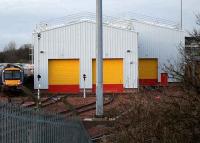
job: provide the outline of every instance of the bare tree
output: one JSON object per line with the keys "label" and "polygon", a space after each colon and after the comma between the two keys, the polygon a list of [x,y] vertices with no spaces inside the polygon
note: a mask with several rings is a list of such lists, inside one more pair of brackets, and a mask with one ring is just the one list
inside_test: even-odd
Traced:
{"label": "bare tree", "polygon": [[10,41],[6,47],[5,45],[4,51],[8,51],[13,50],[14,51],[17,47],[15,41],[11,41],[11,43]]}
{"label": "bare tree", "polygon": [[16,43],[12,41],[8,43],[8,46],[7,44],[2,52],[0,52],[0,62],[3,63],[25,63],[29,62],[30,58],[29,55],[30,57],[29,53],[30,55],[30,49],[32,45],[30,44],[25,44],[21,46],[20,47],[18,50]]}
{"label": "bare tree", "polygon": [[16,49],[17,47],[15,42],[14,41],[10,41],[12,42],[9,42],[7,46],[5,47],[3,53],[4,51],[4,61],[10,63],[12,63],[16,61],[17,59],[16,53]]}
{"label": "bare tree", "polygon": [[[190,44],[191,44],[191,47],[181,46],[179,50],[180,56],[181,54],[181,60],[180,58],[179,62],[175,62],[176,64],[170,62],[166,65],[164,65],[164,71],[166,71],[172,79],[174,79],[179,82],[183,84],[184,89],[192,90],[198,93],[200,93],[200,32],[198,29],[194,29],[190,34],[192,41]],[[200,26],[200,14],[199,14],[195,17],[197,17],[197,25]],[[192,48],[192,44],[195,44],[194,48],[193,46]]]}

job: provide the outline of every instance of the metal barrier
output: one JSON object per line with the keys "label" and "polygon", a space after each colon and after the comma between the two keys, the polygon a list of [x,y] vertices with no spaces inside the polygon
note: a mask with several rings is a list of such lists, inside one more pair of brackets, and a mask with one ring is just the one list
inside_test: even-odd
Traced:
{"label": "metal barrier", "polygon": [[67,118],[64,116],[59,115],[52,113],[46,113],[42,111],[36,111],[32,109],[27,109],[13,105],[9,104],[0,103],[0,143],[91,143],[91,141],[84,128],[80,120],[74,117],[75,118]]}
{"label": "metal barrier", "polygon": [[[180,27],[180,25],[173,21],[164,19],[162,18],[156,18],[154,17],[141,14],[132,12],[127,12],[129,13],[117,13],[116,15],[110,16],[103,15],[103,22],[104,24],[113,25],[122,25],[119,27],[123,27],[123,28],[127,27],[127,29],[129,29],[131,25],[130,26],[131,22],[136,21],[143,22],[147,23],[154,24],[171,28],[175,29],[179,29]],[[58,18],[47,20],[40,22],[36,29],[39,30],[44,30],[58,27],[66,25],[77,22],[86,21],[90,21],[95,22],[96,20],[96,15],[95,13],[87,12],[81,12],[73,14]]]}

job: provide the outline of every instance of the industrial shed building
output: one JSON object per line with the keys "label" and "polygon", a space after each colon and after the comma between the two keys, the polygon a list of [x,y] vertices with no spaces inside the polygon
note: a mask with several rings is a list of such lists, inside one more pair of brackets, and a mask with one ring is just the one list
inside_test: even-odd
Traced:
{"label": "industrial shed building", "polygon": [[[138,42],[139,70],[139,79],[140,85],[156,85],[160,84],[161,80],[165,80],[165,71],[163,71],[163,68],[164,64],[168,65],[170,61],[170,63],[174,63],[178,61],[179,59],[179,50],[180,46],[183,46],[185,42],[185,37],[186,33],[178,28],[167,25],[163,25],[154,23],[143,22],[139,21],[132,21],[133,27],[134,25],[134,30],[138,32]],[[168,79],[169,82],[173,82],[173,79]]]}
{"label": "industrial shed building", "polygon": [[[87,77],[85,83],[85,87],[91,91],[95,91],[96,78],[96,60],[95,62],[96,54],[96,25],[94,22],[87,20],[75,22],[61,26],[49,28],[44,29],[39,31],[40,35],[39,40],[37,32],[33,34],[34,52],[34,77],[35,89],[38,85],[37,75],[40,74],[41,76],[40,85],[41,83],[41,89],[47,89],[51,92],[79,92],[84,86],[83,74],[86,74]],[[135,31],[124,28],[116,27],[117,26],[104,25],[103,28],[104,32],[103,33],[104,38],[103,39],[104,43],[103,58],[104,58],[103,65],[103,74],[104,72],[103,80],[104,92],[122,92],[126,89],[133,89],[138,87],[138,35]]]}
{"label": "industrial shed building", "polygon": [[[139,85],[150,86],[155,85],[159,85],[162,80],[167,80],[166,78],[167,74],[162,70],[164,64],[168,64],[168,60],[177,61],[179,55],[178,52],[178,48],[180,45],[185,43],[185,32],[175,27],[167,25],[163,25],[156,23],[144,22],[136,20],[129,20],[115,19],[104,17],[103,35],[104,47],[103,58],[104,56],[104,64],[103,62],[104,74],[103,80],[104,86],[104,92],[122,92],[126,89],[133,89],[138,88]],[[84,86],[83,74],[86,74],[87,78],[85,82],[86,88],[95,91],[96,75],[95,64],[96,66],[95,57],[96,56],[95,49],[96,46],[95,41],[95,30],[96,26],[95,21],[95,16],[92,18],[85,18],[81,17],[68,21],[61,25],[49,25],[44,24],[38,28],[36,30],[33,34],[34,54],[34,78],[35,88],[39,87],[37,77],[39,73],[42,77],[40,81],[41,85],[41,89],[47,89],[51,92],[79,92]],[[38,41],[38,33],[42,34],[41,37]],[[169,81],[173,81],[170,78]]]}

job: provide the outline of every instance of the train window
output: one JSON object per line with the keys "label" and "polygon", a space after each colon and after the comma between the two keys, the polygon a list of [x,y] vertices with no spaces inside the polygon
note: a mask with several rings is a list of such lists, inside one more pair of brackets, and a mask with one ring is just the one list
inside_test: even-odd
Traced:
{"label": "train window", "polygon": [[13,79],[12,78],[12,71],[5,71],[4,76],[5,80]]}
{"label": "train window", "polygon": [[20,79],[21,76],[20,71],[12,71],[13,80],[14,79]]}
{"label": "train window", "polygon": [[20,71],[5,71],[4,76],[5,80],[19,79],[21,78],[21,74]]}

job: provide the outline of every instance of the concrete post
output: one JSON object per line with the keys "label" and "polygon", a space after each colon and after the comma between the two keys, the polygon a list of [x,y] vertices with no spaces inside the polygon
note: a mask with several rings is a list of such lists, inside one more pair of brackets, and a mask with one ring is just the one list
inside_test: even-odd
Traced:
{"label": "concrete post", "polygon": [[96,73],[97,77],[96,84],[96,116],[103,116],[103,35],[102,12],[102,0],[96,0]]}

